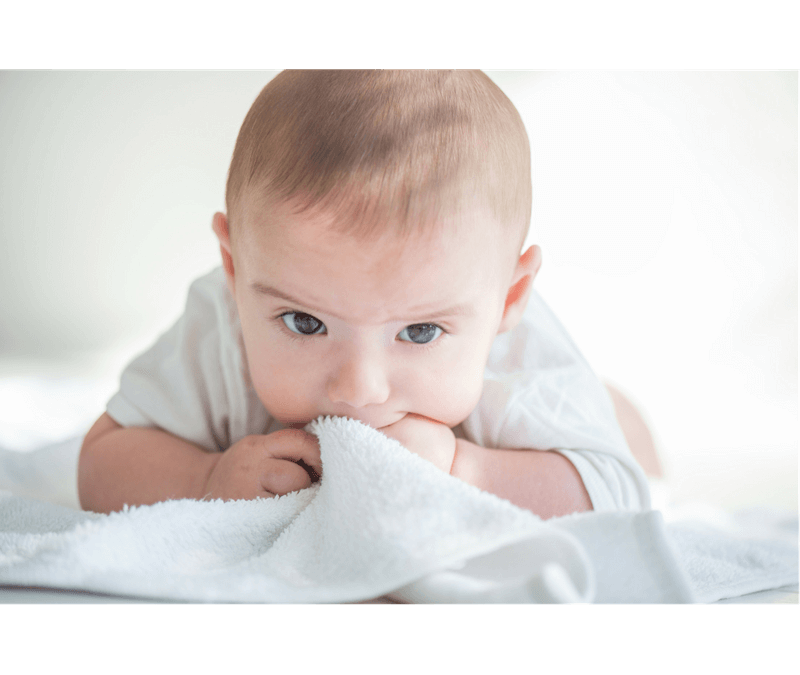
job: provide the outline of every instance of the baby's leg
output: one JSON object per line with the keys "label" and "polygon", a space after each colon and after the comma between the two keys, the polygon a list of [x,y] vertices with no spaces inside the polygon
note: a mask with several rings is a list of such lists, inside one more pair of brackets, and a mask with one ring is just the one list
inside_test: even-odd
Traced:
{"label": "baby's leg", "polygon": [[632,453],[644,471],[647,476],[662,477],[662,470],[658,458],[652,436],[646,424],[637,410],[625,396],[606,383],[606,387],[610,394],[615,407],[616,416],[624,434]]}

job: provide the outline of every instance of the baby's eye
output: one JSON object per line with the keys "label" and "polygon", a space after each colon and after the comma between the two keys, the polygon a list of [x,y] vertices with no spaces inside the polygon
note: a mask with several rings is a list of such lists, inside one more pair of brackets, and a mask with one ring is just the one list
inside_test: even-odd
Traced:
{"label": "baby's eye", "polygon": [[287,328],[293,332],[302,335],[308,335],[321,334],[326,332],[325,325],[313,316],[299,312],[286,312],[280,316]]}
{"label": "baby's eye", "polygon": [[398,335],[399,340],[408,341],[418,344],[425,344],[431,342],[439,337],[443,331],[440,327],[433,324],[414,324],[403,329]]}

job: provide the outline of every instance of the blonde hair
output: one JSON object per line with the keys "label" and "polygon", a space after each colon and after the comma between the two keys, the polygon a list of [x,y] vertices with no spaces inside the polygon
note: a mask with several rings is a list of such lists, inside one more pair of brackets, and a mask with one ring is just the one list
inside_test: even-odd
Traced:
{"label": "blonde hair", "polygon": [[283,71],[267,84],[253,103],[240,129],[228,174],[226,204],[232,235],[239,226],[242,197],[255,195],[263,206],[272,201],[290,203],[297,212],[318,207],[333,215],[337,229],[366,237],[390,225],[404,235],[444,215],[466,211],[480,199],[521,246],[528,229],[531,210],[530,147],[523,123],[513,104],[490,78],[480,71]]}

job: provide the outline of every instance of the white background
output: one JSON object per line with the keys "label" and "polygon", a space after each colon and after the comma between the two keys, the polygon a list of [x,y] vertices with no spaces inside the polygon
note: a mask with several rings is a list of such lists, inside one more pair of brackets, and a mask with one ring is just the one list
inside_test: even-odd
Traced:
{"label": "white background", "polygon": [[[524,116],[532,147],[534,206],[530,242],[542,246],[545,261],[536,284],[602,378],[615,384],[638,405],[654,432],[674,498],[737,507],[759,504],[797,508],[797,72],[489,72]],[[96,418],[115,386],[120,368],[178,317],[190,280],[218,264],[218,251],[210,227],[212,212],[223,209],[226,172],[238,129],[251,102],[273,72],[15,72],[0,72],[0,440],[38,438],[8,431],[43,427],[67,434]],[[45,377],[47,396],[62,389],[72,404],[51,415],[41,406],[46,397],[29,377]]]}

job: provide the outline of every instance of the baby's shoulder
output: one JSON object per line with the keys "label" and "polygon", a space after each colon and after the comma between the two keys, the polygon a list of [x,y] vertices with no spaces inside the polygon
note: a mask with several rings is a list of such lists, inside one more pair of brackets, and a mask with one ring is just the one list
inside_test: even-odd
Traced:
{"label": "baby's shoulder", "polygon": [[215,362],[228,363],[237,369],[242,361],[241,352],[243,348],[240,323],[234,300],[228,288],[224,271],[220,266],[197,278],[190,284],[183,314],[177,325],[181,349]]}

